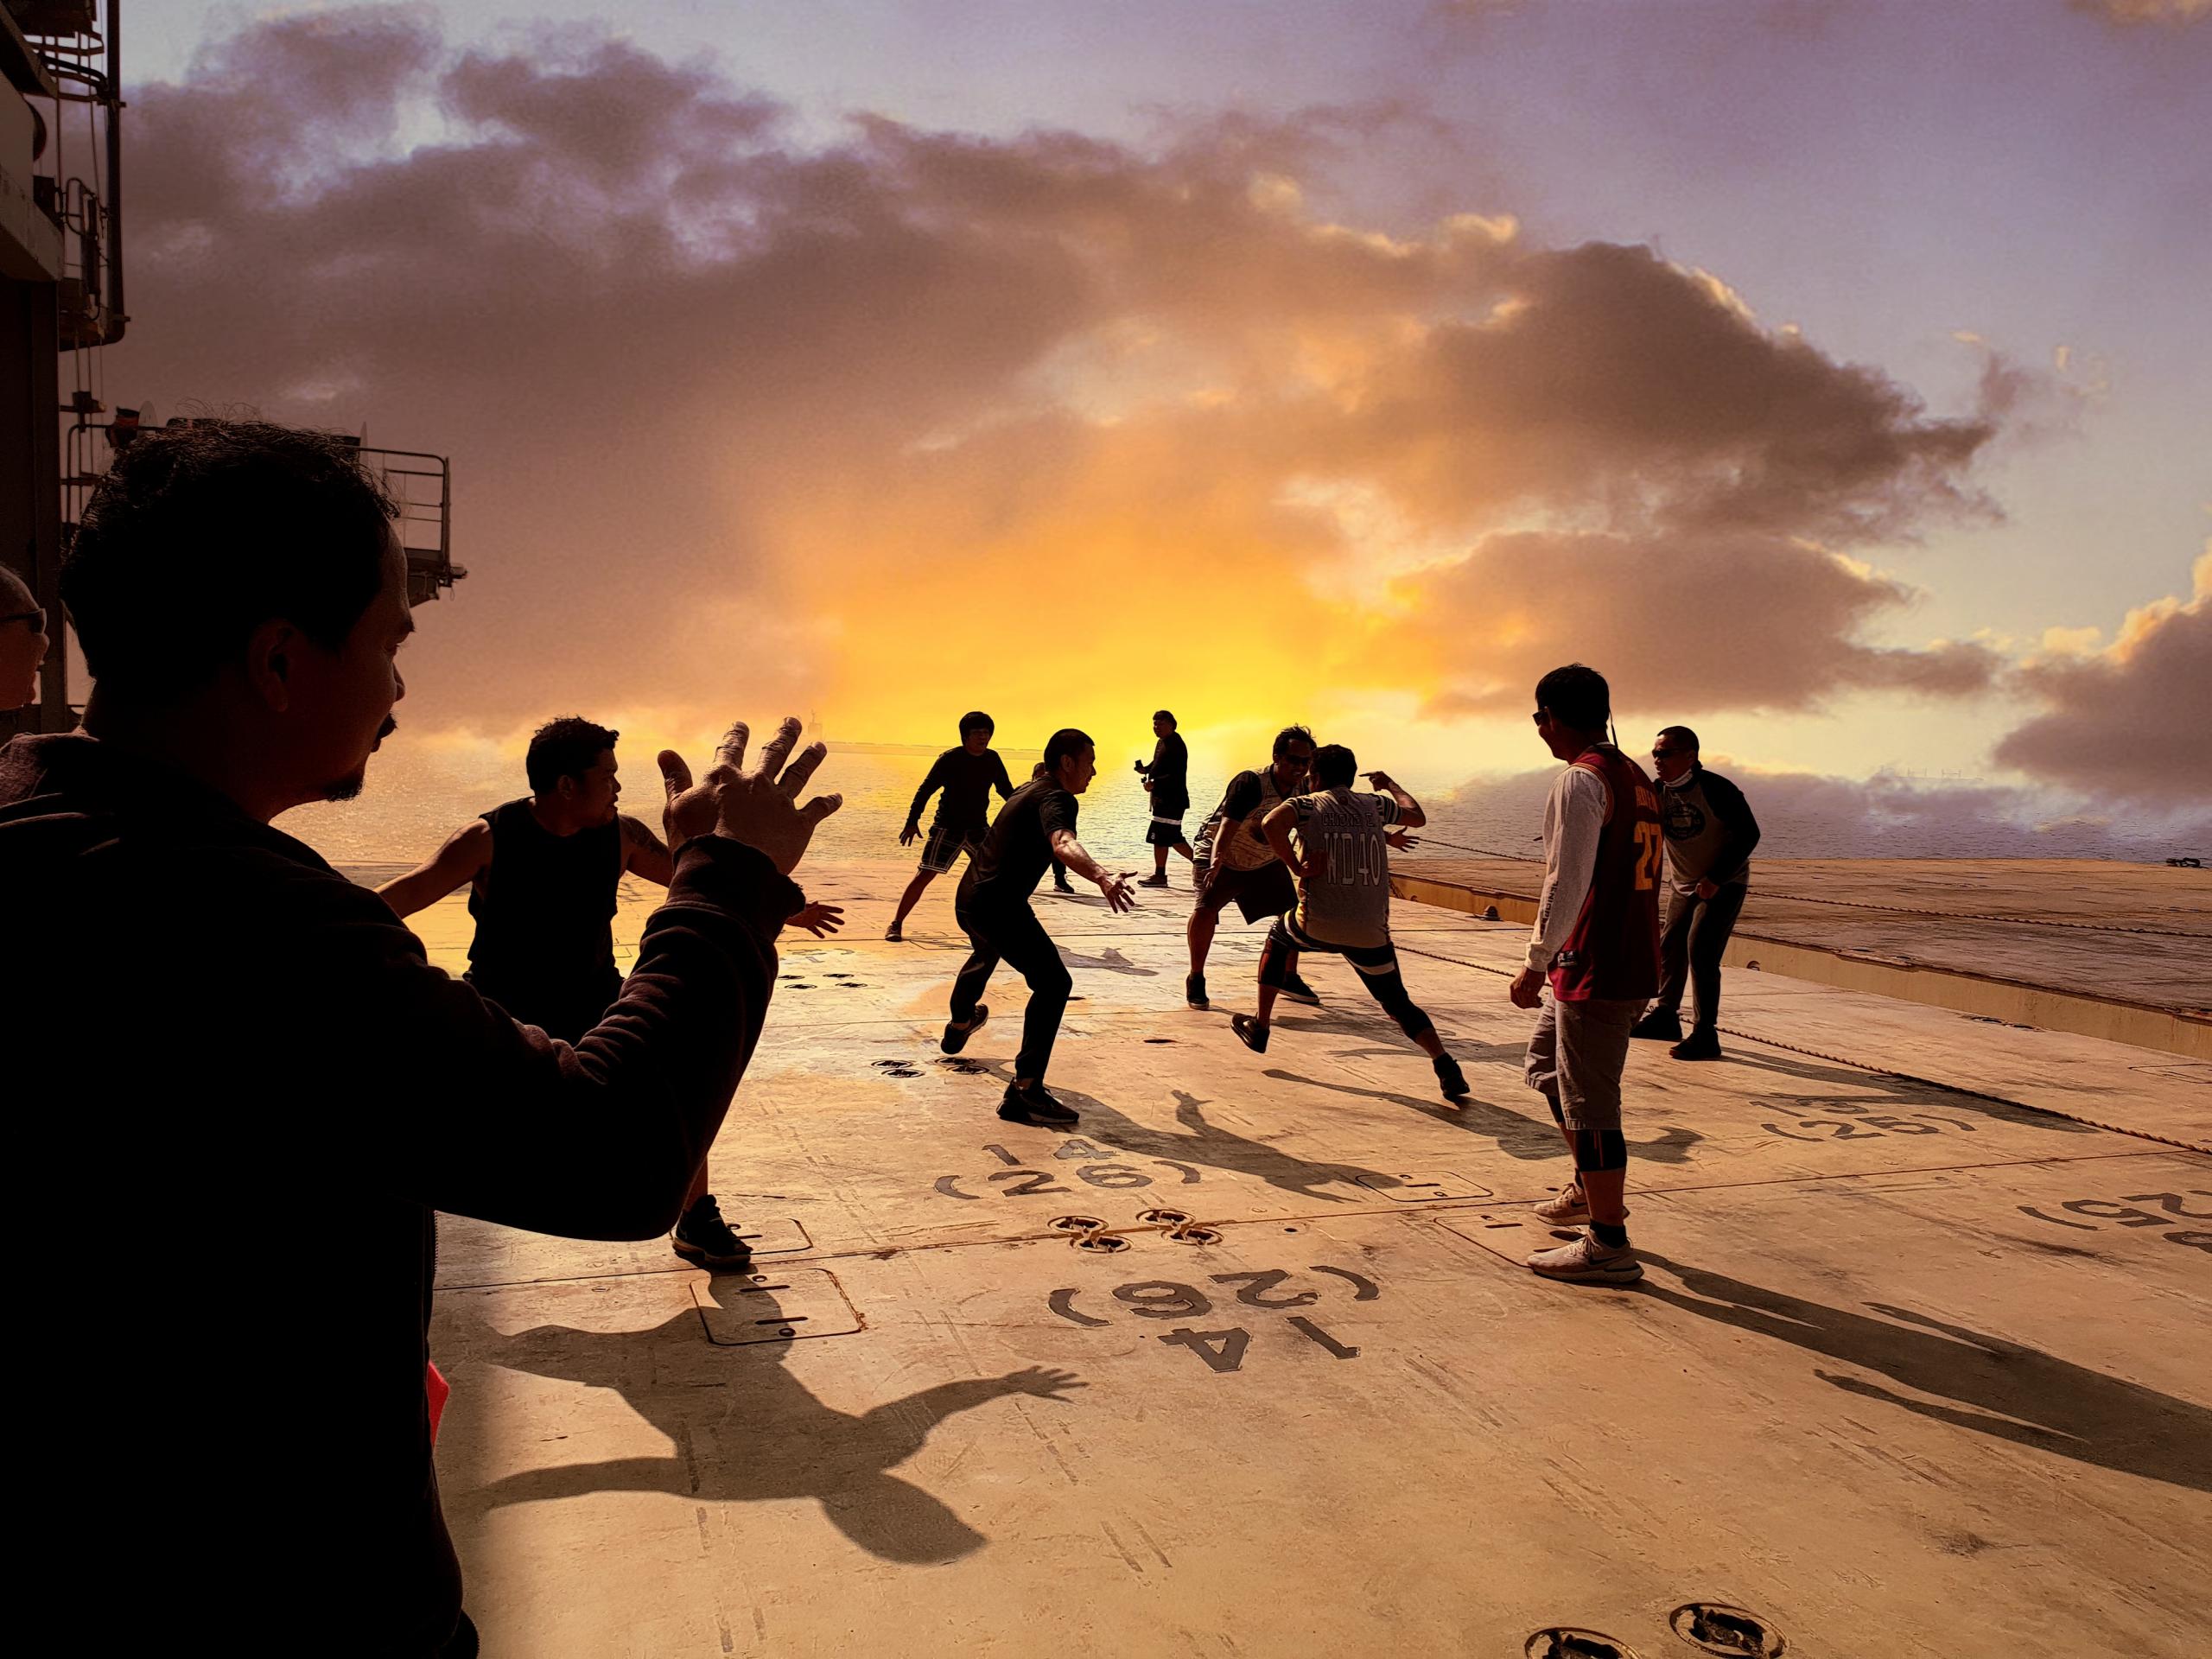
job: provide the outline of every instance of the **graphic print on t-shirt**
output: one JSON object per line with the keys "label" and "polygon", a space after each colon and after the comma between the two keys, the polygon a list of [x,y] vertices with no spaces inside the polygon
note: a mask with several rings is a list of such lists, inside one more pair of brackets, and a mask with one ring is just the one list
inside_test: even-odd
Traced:
{"label": "graphic print on t-shirt", "polygon": [[1383,827],[1399,822],[1402,810],[1393,797],[1336,789],[1294,798],[1290,804],[1297,816],[1296,833],[1309,861],[1318,858],[1324,867],[1318,879],[1300,881],[1297,925],[1312,938],[1338,944],[1375,946],[1388,941],[1389,899],[1388,855]]}

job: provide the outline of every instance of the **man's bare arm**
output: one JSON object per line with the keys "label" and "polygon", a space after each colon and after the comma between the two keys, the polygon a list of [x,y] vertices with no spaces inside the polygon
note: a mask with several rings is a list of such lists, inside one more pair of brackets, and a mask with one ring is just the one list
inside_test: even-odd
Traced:
{"label": "man's bare arm", "polygon": [[492,861],[493,836],[490,824],[480,817],[453,833],[432,860],[374,889],[401,919],[428,907],[472,880]]}
{"label": "man's bare arm", "polygon": [[1071,830],[1056,829],[1050,835],[1052,853],[1068,869],[1098,886],[1108,900],[1110,908],[1117,912],[1133,908],[1135,901],[1129,889],[1128,872],[1116,877],[1100,866],[1081,844]]}
{"label": "man's bare arm", "polygon": [[1304,880],[1315,880],[1323,873],[1319,857],[1301,857],[1292,838],[1292,831],[1298,821],[1295,807],[1289,802],[1284,802],[1271,810],[1262,821],[1261,828],[1270,846],[1282,861],[1296,875]]}
{"label": "man's bare arm", "polygon": [[665,887],[674,877],[673,857],[669,849],[643,821],[623,814],[619,818],[625,851],[625,868],[632,874]]}
{"label": "man's bare arm", "polygon": [[1386,773],[1378,770],[1367,774],[1373,786],[1391,795],[1400,809],[1399,824],[1408,830],[1417,830],[1426,826],[1426,813],[1418,801]]}

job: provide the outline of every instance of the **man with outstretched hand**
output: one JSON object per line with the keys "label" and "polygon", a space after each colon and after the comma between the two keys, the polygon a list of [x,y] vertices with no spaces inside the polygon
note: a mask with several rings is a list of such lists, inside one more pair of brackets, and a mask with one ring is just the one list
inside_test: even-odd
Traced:
{"label": "man with outstretched hand", "polygon": [[41,946],[0,959],[0,1003],[33,1042],[20,1104],[41,1179],[16,1208],[24,1243],[81,1230],[87,1193],[154,1262],[128,1281],[130,1321],[160,1335],[162,1428],[144,1433],[147,1377],[116,1357],[116,1304],[63,1277],[33,1280],[23,1313],[67,1380],[67,1415],[87,1432],[30,1445],[26,1472],[46,1507],[30,1569],[48,1583],[75,1575],[85,1539],[113,1534],[120,1492],[143,1548],[105,1589],[99,1618],[198,1650],[466,1657],[478,1651],[435,1477],[427,1336],[437,1211],[579,1238],[650,1239],[670,1228],[759,1038],[776,976],[776,931],[803,904],[790,875],[838,798],[798,798],[824,755],[787,719],[749,765],[747,728],[733,726],[703,783],[664,755],[674,874],[619,999],[574,1046],[518,1022],[437,968],[386,904],[270,822],[296,804],[355,796],[404,690],[396,657],[414,627],[391,505],[344,439],[255,423],[216,423],[147,435],[119,454],[88,505],[60,580],[95,684],[80,733],[16,738],[0,750],[0,865],[21,875],[10,921]]}
{"label": "man with outstretched hand", "polygon": [[1058,950],[1028,901],[1053,859],[1098,886],[1113,912],[1134,908],[1130,871],[1115,876],[1098,865],[1077,838],[1077,797],[1086,790],[1097,771],[1092,739],[1077,729],[1063,728],[1052,735],[1036,774],[1006,803],[966,872],[956,898],[956,917],[971,940],[971,955],[956,978],[940,1047],[948,1054],[958,1053],[989,1016],[980,998],[1001,958],[1022,973],[1031,993],[1024,1018],[1024,1039],[998,1115],[1008,1121],[1064,1128],[1079,1118],[1045,1089],[1045,1073],[1073,983]]}

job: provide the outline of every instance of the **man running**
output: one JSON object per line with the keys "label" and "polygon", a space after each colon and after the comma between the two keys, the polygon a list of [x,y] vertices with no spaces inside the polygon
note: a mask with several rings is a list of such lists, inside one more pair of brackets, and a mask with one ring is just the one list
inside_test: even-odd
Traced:
{"label": "man running", "polygon": [[1357,970],[1368,990],[1432,1061],[1445,1097],[1456,1100],[1468,1092],[1464,1075],[1439,1038],[1430,1017],[1411,1001],[1389,934],[1389,890],[1386,825],[1423,826],[1426,812],[1412,797],[1380,770],[1368,775],[1377,793],[1355,794],[1356,758],[1350,749],[1332,743],[1314,752],[1311,775],[1319,790],[1281,803],[1267,814],[1262,828],[1282,865],[1298,879],[1294,911],[1275,919],[1261,956],[1256,1015],[1232,1015],[1232,1028],[1247,1047],[1263,1054],[1268,1047],[1274,1002],[1283,986],[1285,965],[1304,950],[1342,955]]}
{"label": "man running", "polygon": [[1188,748],[1178,733],[1176,719],[1171,712],[1161,709],[1152,717],[1156,742],[1152,760],[1135,762],[1135,768],[1143,778],[1143,786],[1150,794],[1152,816],[1146,839],[1154,850],[1154,872],[1140,885],[1158,887],[1167,887],[1166,861],[1171,849],[1194,861],[1194,852],[1183,834],[1182,822],[1190,804],[1187,780]]}
{"label": "man running", "polygon": [[[1230,780],[1222,801],[1202,827],[1193,861],[1199,897],[1186,928],[1192,968],[1186,982],[1186,1002],[1194,1009],[1210,1007],[1204,970],[1223,908],[1233,900],[1248,924],[1282,915],[1294,906],[1298,895],[1289,871],[1268,842],[1262,825],[1274,807],[1305,791],[1315,748],[1313,734],[1302,726],[1290,726],[1275,735],[1270,765],[1263,770],[1242,772]],[[1300,1002],[1318,1006],[1319,998],[1296,973],[1294,955],[1285,963],[1281,994]]]}
{"label": "man running", "polygon": [[887,942],[903,942],[902,924],[935,877],[949,872],[962,851],[972,860],[988,824],[988,803],[994,788],[1003,800],[1014,792],[1001,758],[988,746],[995,727],[989,715],[977,709],[963,715],[959,727],[961,745],[941,753],[915,793],[899,840],[901,846],[911,844],[918,834],[919,815],[931,793],[941,791],[936,814],[920,856],[919,866],[901,896],[885,938]]}
{"label": "man running", "polygon": [[1077,729],[1063,728],[1049,740],[1039,772],[1010,797],[970,861],[956,896],[956,918],[971,939],[972,953],[955,980],[941,1048],[957,1055],[989,1016],[980,998],[1001,958],[1022,973],[1030,990],[1021,1048],[997,1115],[1004,1120],[1064,1128],[1079,1118],[1046,1090],[1044,1078],[1072,982],[1058,951],[1028,902],[1053,858],[1097,885],[1113,912],[1134,908],[1129,873],[1113,876],[1096,863],[1077,839],[1077,801],[1096,772],[1093,740]]}
{"label": "man running", "polygon": [[1621,1083],[1632,1026],[1657,987],[1659,965],[1657,893],[1663,838],[1656,791],[1642,770],[1607,740],[1611,690],[1600,673],[1578,663],[1553,670],[1535,687],[1537,733],[1553,754],[1568,764],[1552,785],[1545,814],[1546,868],[1526,963],[1509,988],[1516,1006],[1542,1010],[1527,1052],[1525,1080],[1545,1095],[1573,1156],[1575,1177],[1556,1198],[1535,1207],[1541,1219],[1558,1226],[1588,1222],[1590,1230],[1570,1245],[1535,1253],[1527,1264],[1541,1275],[1572,1281],[1624,1283],[1642,1276],[1625,1226],[1626,1149],[1622,1129]]}
{"label": "man running", "polygon": [[[1686,726],[1671,726],[1659,731],[1651,751],[1661,792],[1669,892],[1661,946],[1662,977],[1656,1000],[1631,1033],[1637,1038],[1672,1041],[1671,1057],[1683,1060],[1719,1059],[1717,1028],[1723,954],[1748,892],[1749,857],[1760,838],[1760,829],[1741,791],[1731,781],[1701,767],[1698,735]],[[1694,988],[1694,1020],[1691,1034],[1684,1039],[1678,1014],[1687,982]]]}
{"label": "man running", "polygon": [[[466,980],[509,1014],[571,1045],[580,1042],[621,994],[622,976],[615,966],[611,925],[621,878],[631,874],[665,888],[675,874],[671,850],[644,822],[616,810],[621,791],[615,751],[618,732],[569,715],[547,723],[532,734],[524,764],[532,794],[495,808],[454,831],[431,860],[375,890],[403,920],[467,885],[475,927]],[[751,1251],[721,1218],[703,1160],[693,1179],[671,1241],[677,1255],[710,1268],[743,1266]],[[834,931],[842,912],[825,905],[792,918],[818,934]]]}

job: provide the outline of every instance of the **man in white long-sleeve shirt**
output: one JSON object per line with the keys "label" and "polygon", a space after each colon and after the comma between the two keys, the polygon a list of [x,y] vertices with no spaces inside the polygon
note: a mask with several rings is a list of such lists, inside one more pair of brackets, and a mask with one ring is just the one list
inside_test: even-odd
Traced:
{"label": "man in white long-sleeve shirt", "polygon": [[1548,798],[1545,823],[1546,871],[1526,963],[1510,988],[1517,1007],[1542,1009],[1526,1057],[1525,1080],[1545,1095],[1573,1156],[1575,1177],[1555,1198],[1535,1207],[1540,1217],[1556,1225],[1589,1223],[1589,1230],[1567,1247],[1538,1252],[1528,1262],[1539,1274],[1573,1281],[1625,1283],[1643,1272],[1627,1239],[1621,1085],[1632,1027],[1659,983],[1658,885],[1664,841],[1656,789],[1643,770],[1605,739],[1611,715],[1609,685],[1594,669],[1571,664],[1546,674],[1535,688],[1537,732],[1555,757],[1568,763]]}

